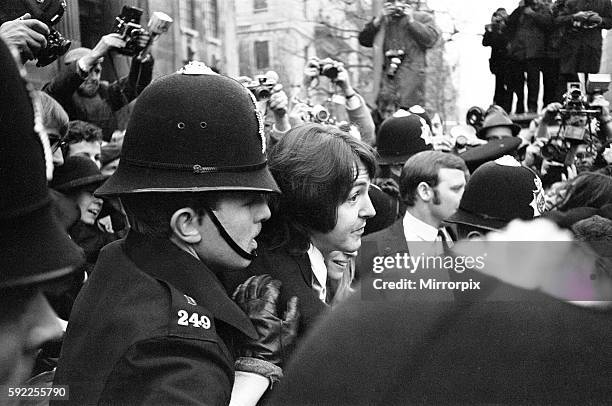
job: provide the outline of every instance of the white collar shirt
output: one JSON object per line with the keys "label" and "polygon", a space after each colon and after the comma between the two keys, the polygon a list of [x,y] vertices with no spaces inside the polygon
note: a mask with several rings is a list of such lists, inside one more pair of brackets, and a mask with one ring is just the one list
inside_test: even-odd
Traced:
{"label": "white collar shirt", "polygon": [[326,288],[327,276],[327,270],[324,258],[321,252],[313,245],[311,243],[307,252],[310,261],[312,272],[312,287],[315,291],[319,299],[324,303],[326,302],[327,292]]}

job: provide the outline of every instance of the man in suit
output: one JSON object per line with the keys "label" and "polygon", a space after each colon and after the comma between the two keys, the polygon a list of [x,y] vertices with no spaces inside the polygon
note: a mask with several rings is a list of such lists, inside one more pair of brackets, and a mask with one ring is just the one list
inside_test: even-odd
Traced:
{"label": "man in suit", "polygon": [[[370,179],[374,176],[376,164],[372,148],[335,127],[316,124],[308,124],[290,130],[272,149],[268,156],[271,171],[282,192],[269,222],[265,225],[258,242],[259,254],[245,273],[238,272],[224,275],[226,288],[233,291],[235,284],[252,275],[268,274],[283,282],[279,304],[294,296],[298,297],[301,317],[298,332],[298,341],[309,330],[316,320],[329,306],[332,297],[325,259],[334,251],[352,253],[359,249],[367,220],[376,214],[369,196]],[[284,361],[290,356],[291,350],[285,348]]]}
{"label": "man in suit", "polygon": [[412,253],[416,255],[422,252],[432,255],[441,255],[445,248],[451,245],[454,233],[443,225],[444,220],[452,216],[458,208],[469,174],[464,161],[453,155],[437,151],[424,151],[416,154],[406,161],[400,179],[400,194],[407,207],[404,217],[394,223],[391,227],[365,237],[357,259],[357,274],[362,277],[372,273],[375,257],[393,256],[399,253]]}
{"label": "man in suit", "polygon": [[[595,311],[585,302],[592,292],[583,288],[599,284],[592,279],[594,259],[570,242],[572,236],[545,220],[526,221],[516,220],[502,233],[496,233],[496,241],[483,241],[479,251],[486,252],[499,246],[499,241],[518,241],[527,235],[532,239],[517,250],[516,243],[505,244],[496,259],[490,256],[480,277],[481,287],[468,300],[448,301],[378,302],[370,302],[357,295],[330,314],[329,318],[319,324],[297,352],[281,384],[275,391],[272,405],[314,404],[324,405],[469,404],[606,404],[612,393],[609,382],[612,377],[611,359],[601,356],[612,352],[610,309]],[[453,252],[466,245],[472,246],[473,242],[462,242],[453,247]],[[557,240],[555,244],[535,244],[539,240]],[[570,288],[564,292],[559,291],[560,284]],[[412,296],[430,294],[416,290]]]}

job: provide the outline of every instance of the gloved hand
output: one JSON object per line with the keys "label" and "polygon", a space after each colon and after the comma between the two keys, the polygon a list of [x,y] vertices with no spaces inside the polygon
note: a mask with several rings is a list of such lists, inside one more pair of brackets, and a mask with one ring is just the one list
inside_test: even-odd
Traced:
{"label": "gloved hand", "polygon": [[283,364],[285,351],[294,343],[297,333],[299,314],[297,308],[298,298],[294,297],[290,299],[282,319],[277,316],[277,302],[280,292],[281,282],[268,275],[260,275],[251,277],[237,288],[232,297],[237,304],[247,315],[252,322],[259,336],[256,340],[247,339],[239,349],[239,356],[261,359],[279,366]]}

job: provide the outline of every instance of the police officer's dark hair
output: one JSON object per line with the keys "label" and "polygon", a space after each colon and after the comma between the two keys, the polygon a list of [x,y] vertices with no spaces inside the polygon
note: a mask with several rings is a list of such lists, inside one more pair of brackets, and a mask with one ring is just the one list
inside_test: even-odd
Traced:
{"label": "police officer's dark hair", "polygon": [[292,129],[273,147],[269,154],[269,168],[283,194],[272,205],[272,218],[264,226],[263,238],[271,248],[287,247],[290,251],[305,252],[308,248],[312,231],[327,233],[335,227],[337,220],[337,209],[347,198],[358,175],[356,168],[362,162],[370,177],[374,176],[376,169],[375,152],[370,146],[333,126],[317,124],[307,124]]}
{"label": "police officer's dark hair", "polygon": [[188,207],[193,209],[197,213],[200,218],[205,215],[207,208],[215,209],[219,198],[219,194],[214,192],[199,192],[187,193],[183,192],[181,193],[138,193],[121,196],[121,201],[125,210],[130,227],[134,230],[150,237],[159,238],[169,238],[172,233],[170,222],[172,216],[177,210]]}
{"label": "police officer's dark hair", "polygon": [[563,211],[579,207],[587,207],[600,208],[607,204],[612,203],[612,177],[599,173],[589,172],[585,172],[580,174],[569,182],[565,187],[565,198],[557,207],[558,210]]}
{"label": "police officer's dark hair", "polygon": [[439,181],[438,174],[441,168],[462,170],[465,173],[466,183],[469,178],[469,171],[464,161],[460,158],[452,154],[438,151],[422,151],[409,158],[404,165],[400,178],[400,196],[407,206],[413,207],[416,202],[416,194],[418,186],[421,182],[425,182],[433,188],[438,185]]}

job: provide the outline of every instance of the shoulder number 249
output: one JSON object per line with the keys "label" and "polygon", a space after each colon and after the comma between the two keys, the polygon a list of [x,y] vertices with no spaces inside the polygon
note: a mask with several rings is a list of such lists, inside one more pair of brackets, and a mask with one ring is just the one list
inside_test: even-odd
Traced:
{"label": "shoulder number 249", "polygon": [[209,318],[205,315],[199,317],[198,313],[194,313],[189,316],[188,312],[184,310],[179,310],[178,313],[179,318],[178,323],[180,325],[187,326],[191,323],[194,327],[200,327],[208,330],[211,326],[211,322]]}

